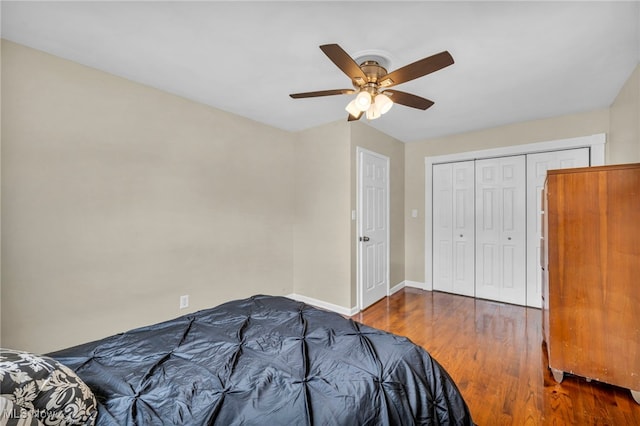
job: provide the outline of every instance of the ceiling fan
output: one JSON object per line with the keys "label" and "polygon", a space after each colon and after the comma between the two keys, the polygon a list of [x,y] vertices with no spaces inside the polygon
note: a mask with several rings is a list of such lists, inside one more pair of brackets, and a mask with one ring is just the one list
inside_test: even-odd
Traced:
{"label": "ceiling fan", "polygon": [[425,110],[433,105],[433,101],[408,93],[396,90],[390,90],[389,88],[432,73],[453,64],[454,60],[447,50],[417,61],[389,73],[377,60],[369,59],[359,64],[353,59],[337,44],[326,44],[319,47],[351,80],[354,89],[339,89],[289,94],[293,99],[348,94],[357,94],[356,98],[351,101],[345,109],[349,112],[348,121],[358,120],[366,113],[366,117],[371,120],[378,118],[385,113],[396,103],[410,107]]}

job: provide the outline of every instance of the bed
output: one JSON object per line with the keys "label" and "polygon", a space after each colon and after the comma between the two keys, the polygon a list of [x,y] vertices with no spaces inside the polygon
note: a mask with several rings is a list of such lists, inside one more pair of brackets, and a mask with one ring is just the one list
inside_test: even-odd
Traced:
{"label": "bed", "polygon": [[97,402],[97,425],[152,425],[169,424],[192,425],[385,425],[389,424],[456,425],[472,425],[471,414],[456,385],[444,369],[423,349],[404,337],[397,336],[287,298],[258,295],[247,299],[232,301],[216,307],[49,354],[50,358],[73,371],[90,388]]}

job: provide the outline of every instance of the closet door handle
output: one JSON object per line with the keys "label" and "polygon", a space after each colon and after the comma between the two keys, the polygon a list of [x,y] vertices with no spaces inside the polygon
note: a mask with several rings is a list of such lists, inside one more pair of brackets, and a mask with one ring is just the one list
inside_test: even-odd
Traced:
{"label": "closet door handle", "polygon": [[370,240],[370,238],[366,236],[362,236],[361,238],[360,236],[360,241],[362,242],[366,242]]}

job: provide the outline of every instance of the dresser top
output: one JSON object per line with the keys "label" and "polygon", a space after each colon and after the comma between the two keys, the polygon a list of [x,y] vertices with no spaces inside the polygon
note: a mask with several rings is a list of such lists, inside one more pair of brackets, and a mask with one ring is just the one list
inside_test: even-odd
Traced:
{"label": "dresser top", "polygon": [[632,169],[640,169],[640,163],[631,163],[627,164],[618,164],[601,166],[587,167],[548,170],[547,175],[567,174],[572,173],[596,172],[603,171],[619,170]]}

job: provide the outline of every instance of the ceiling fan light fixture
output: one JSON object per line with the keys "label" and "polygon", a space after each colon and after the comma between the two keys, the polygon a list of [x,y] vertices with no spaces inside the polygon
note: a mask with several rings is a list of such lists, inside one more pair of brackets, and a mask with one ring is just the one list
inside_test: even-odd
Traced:
{"label": "ceiling fan light fixture", "polygon": [[357,118],[362,111],[356,106],[356,99],[352,99],[346,107],[345,109],[350,115]]}
{"label": "ceiling fan light fixture", "polygon": [[385,55],[371,51],[363,52],[363,56],[356,61],[336,43],[321,45],[320,48],[331,61],[346,75],[351,79],[353,89],[338,89],[289,94],[294,99],[347,94],[356,94],[355,99],[351,100],[345,108],[349,113],[348,122],[359,120],[365,113],[369,120],[376,119],[390,110],[394,103],[417,109],[424,110],[432,106],[434,102],[416,95],[395,90],[387,90],[387,88],[422,77],[451,65],[455,62],[449,52],[445,51],[422,59],[388,73],[389,60]]}
{"label": "ceiling fan light fixture", "polygon": [[362,91],[356,96],[355,101],[356,107],[361,111],[367,111],[370,107],[372,102],[371,101],[371,94],[366,91]]}
{"label": "ceiling fan light fixture", "polygon": [[388,112],[391,108],[393,105],[393,101],[386,95],[381,93],[376,96],[374,102],[375,108],[381,113],[379,114],[384,114]]}

